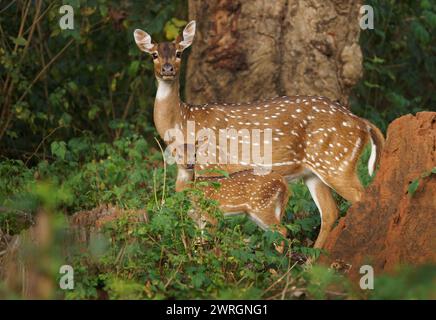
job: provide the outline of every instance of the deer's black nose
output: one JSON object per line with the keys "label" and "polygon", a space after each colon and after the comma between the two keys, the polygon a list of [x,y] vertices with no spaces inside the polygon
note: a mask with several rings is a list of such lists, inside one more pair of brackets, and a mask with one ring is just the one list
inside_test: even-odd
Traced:
{"label": "deer's black nose", "polygon": [[162,67],[162,74],[165,75],[173,75],[174,73],[174,69],[173,65],[169,63],[165,63]]}

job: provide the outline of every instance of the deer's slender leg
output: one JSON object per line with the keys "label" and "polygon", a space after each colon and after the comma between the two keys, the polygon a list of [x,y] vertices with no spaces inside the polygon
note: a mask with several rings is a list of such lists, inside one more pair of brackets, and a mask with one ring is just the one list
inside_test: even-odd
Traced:
{"label": "deer's slender leg", "polygon": [[338,217],[338,210],[335,202],[331,193],[331,189],[316,176],[312,176],[304,180],[310,192],[312,197],[316,204],[320,213],[321,219],[321,228],[317,239],[314,246],[316,248],[322,248],[334,224]]}

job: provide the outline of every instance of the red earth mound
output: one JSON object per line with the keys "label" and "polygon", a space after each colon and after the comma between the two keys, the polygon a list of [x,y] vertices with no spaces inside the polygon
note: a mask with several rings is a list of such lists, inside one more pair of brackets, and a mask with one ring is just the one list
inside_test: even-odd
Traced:
{"label": "red earth mound", "polygon": [[436,262],[436,112],[420,112],[416,116],[408,115],[399,118],[392,122],[389,127],[379,169],[373,182],[367,189],[362,201],[352,206],[345,217],[341,219],[329,236],[325,248],[328,253],[320,258],[321,263],[340,265],[350,265],[350,276],[357,275],[361,265],[369,264],[374,268],[375,274],[393,271],[397,265],[417,265]]}

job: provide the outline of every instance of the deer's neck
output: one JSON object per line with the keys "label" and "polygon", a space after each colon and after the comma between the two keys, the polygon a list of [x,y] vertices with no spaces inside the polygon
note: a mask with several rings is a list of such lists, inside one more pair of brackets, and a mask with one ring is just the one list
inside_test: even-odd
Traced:
{"label": "deer's neck", "polygon": [[181,119],[179,89],[179,79],[171,81],[158,80],[158,87],[154,107],[154,122],[157,130],[162,139],[164,138],[165,132],[169,129],[175,128],[178,124],[180,127]]}

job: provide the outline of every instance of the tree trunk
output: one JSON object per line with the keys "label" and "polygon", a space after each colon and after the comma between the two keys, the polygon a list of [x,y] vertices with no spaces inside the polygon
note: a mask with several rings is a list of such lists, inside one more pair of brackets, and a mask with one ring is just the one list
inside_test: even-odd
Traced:
{"label": "tree trunk", "polygon": [[197,32],[188,63],[187,71],[186,94],[187,101],[191,103],[222,102],[241,102],[283,95],[307,94],[324,96],[347,103],[350,90],[360,77],[362,68],[362,55],[358,42],[360,30],[358,20],[361,0],[278,0],[274,1],[258,0],[245,1],[239,0],[189,0],[190,18],[197,20]]}

